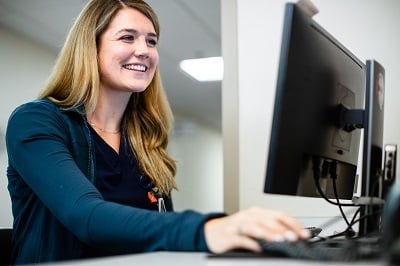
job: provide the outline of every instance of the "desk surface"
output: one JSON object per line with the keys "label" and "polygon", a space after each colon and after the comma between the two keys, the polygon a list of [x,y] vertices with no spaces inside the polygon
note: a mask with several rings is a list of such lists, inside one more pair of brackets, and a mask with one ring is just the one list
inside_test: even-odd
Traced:
{"label": "desk surface", "polygon": [[[266,258],[209,258],[207,253],[191,252],[154,252],[150,253],[133,255],[118,256],[98,259],[93,259],[59,263],[55,265],[72,266],[80,265],[84,266],[97,265],[95,266],[108,265],[143,265],[150,266],[154,265],[161,266],[221,266],[256,266],[260,265],[283,266],[299,266],[326,265],[327,262],[310,261],[290,259]],[[384,261],[357,261],[359,262],[343,263],[336,262],[328,263],[331,266],[353,266],[360,265],[364,266],[373,265],[375,266],[386,265]]]}

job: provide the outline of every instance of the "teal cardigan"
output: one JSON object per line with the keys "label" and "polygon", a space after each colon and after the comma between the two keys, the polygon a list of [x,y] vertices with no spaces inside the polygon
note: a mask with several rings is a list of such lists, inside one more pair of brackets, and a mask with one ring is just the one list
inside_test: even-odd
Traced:
{"label": "teal cardigan", "polygon": [[19,106],[11,115],[7,125],[6,142],[9,164],[7,169],[8,187],[12,203],[13,221],[12,264],[47,262],[82,258],[85,245],[106,250],[109,254],[119,254],[145,252],[160,250],[187,251],[208,251],[204,235],[204,224],[207,220],[224,214],[202,214],[192,211],[160,213],[126,206],[104,200],[93,184],[95,177],[95,162],[94,149],[86,119],[81,109],[64,110],[45,98]]}

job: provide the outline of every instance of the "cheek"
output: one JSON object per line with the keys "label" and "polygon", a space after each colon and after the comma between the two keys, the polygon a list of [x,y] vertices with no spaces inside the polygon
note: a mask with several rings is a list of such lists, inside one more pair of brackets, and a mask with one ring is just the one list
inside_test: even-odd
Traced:
{"label": "cheek", "polygon": [[107,55],[106,51],[102,50],[99,50],[98,57],[98,62],[100,74],[103,75],[107,72],[109,67],[106,67],[110,65],[109,58]]}
{"label": "cheek", "polygon": [[105,75],[108,73],[110,74],[116,71],[119,71],[121,67],[121,58],[120,54],[108,52],[110,53],[106,54],[99,54],[98,58],[100,74]]}
{"label": "cheek", "polygon": [[158,66],[159,60],[159,55],[157,49],[152,56],[152,60],[153,68],[156,68]]}
{"label": "cheek", "polygon": [[104,81],[105,80],[112,76],[112,69],[111,65],[109,61],[107,61],[107,58],[101,57],[100,56],[98,60],[99,62],[99,69],[100,79]]}

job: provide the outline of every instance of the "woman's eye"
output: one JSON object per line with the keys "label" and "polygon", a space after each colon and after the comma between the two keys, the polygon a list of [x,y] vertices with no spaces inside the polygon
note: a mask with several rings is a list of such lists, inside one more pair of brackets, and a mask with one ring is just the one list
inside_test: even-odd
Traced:
{"label": "woman's eye", "polygon": [[149,40],[148,41],[148,45],[151,47],[155,47],[157,44],[157,40],[151,39]]}
{"label": "woman's eye", "polygon": [[130,35],[124,35],[126,36],[122,36],[121,39],[125,41],[133,41],[134,40],[134,36]]}

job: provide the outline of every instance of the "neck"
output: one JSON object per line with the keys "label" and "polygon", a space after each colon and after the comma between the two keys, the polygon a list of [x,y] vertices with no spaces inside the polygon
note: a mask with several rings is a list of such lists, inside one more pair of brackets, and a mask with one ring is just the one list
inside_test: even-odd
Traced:
{"label": "neck", "polygon": [[96,125],[97,124],[90,121],[89,122],[89,123],[92,127],[97,129],[104,133],[109,134],[118,134],[120,133],[120,129],[110,131]]}
{"label": "neck", "polygon": [[99,130],[104,133],[111,134],[117,134],[120,132],[120,128],[123,115],[129,100],[129,95],[126,95],[126,93],[120,93],[116,94],[111,92],[113,91],[101,88],[97,104],[95,110],[91,113],[87,115],[87,119],[89,124],[93,127]]}

